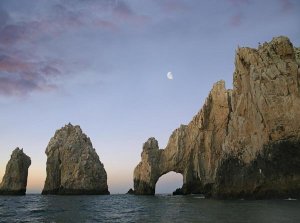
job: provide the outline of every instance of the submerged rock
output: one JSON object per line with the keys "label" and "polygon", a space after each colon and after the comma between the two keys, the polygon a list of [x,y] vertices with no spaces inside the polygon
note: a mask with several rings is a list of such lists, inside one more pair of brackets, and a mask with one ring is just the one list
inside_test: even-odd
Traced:
{"label": "submerged rock", "polygon": [[28,169],[31,164],[31,160],[29,156],[26,155],[23,151],[23,149],[16,148],[13,152],[11,156],[11,158],[7,164],[5,173],[2,181],[0,185],[0,195],[25,195],[26,193],[27,182],[28,174]]}
{"label": "submerged rock", "polygon": [[171,194],[176,195],[184,195],[182,188],[178,188]]}
{"label": "submerged rock", "polygon": [[131,194],[131,195],[135,194],[134,190],[131,188],[130,188],[126,194]]}
{"label": "submerged rock", "polygon": [[224,81],[216,83],[213,88],[200,111],[187,126],[182,126],[173,132],[165,149],[159,149],[157,141],[152,137],[144,144],[141,161],[134,171],[134,189],[137,194],[154,194],[156,183],[160,176],[172,170],[183,175],[182,194],[198,193],[221,198],[277,198],[300,197],[300,78],[299,48],[294,48],[287,37],[276,37],[271,42],[262,44],[258,49],[240,48],[236,51],[235,68],[232,90],[226,90]]}
{"label": "submerged rock", "polygon": [[69,124],[57,131],[51,139],[46,149],[47,163],[46,172],[47,170],[47,176],[42,194],[76,195],[83,194],[109,194],[107,183],[107,175],[103,165],[100,161],[98,156],[89,138],[84,134],[79,126],[74,126]]}

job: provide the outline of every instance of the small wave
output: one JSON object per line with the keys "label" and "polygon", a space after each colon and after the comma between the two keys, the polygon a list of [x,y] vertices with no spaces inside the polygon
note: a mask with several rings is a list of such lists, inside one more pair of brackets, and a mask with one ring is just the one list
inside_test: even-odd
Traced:
{"label": "small wave", "polygon": [[127,214],[136,213],[137,211],[133,209],[126,209],[122,211],[122,213]]}
{"label": "small wave", "polygon": [[298,199],[292,198],[288,198],[284,200],[293,201],[297,200]]}
{"label": "small wave", "polygon": [[198,196],[196,197],[193,198],[200,199],[205,199],[205,196]]}
{"label": "small wave", "polygon": [[42,209],[34,209],[29,211],[32,213],[43,213],[47,211],[43,209]]}

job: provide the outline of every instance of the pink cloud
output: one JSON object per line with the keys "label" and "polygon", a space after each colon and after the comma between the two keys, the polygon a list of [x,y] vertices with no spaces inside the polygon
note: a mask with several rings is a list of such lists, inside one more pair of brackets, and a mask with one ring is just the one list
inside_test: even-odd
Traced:
{"label": "pink cloud", "polygon": [[238,14],[237,14],[231,17],[230,20],[230,25],[233,27],[237,27],[241,25],[242,19],[242,14],[240,13]]}
{"label": "pink cloud", "polygon": [[285,13],[290,12],[293,8],[293,3],[289,0],[280,0],[281,8],[281,12]]}
{"label": "pink cloud", "polygon": [[52,83],[55,77],[63,75],[67,70],[66,65],[61,59],[42,58],[36,54],[35,49],[36,42],[45,38],[54,37],[66,31],[66,29],[83,26],[83,22],[81,22],[81,17],[77,18],[76,13],[65,11],[61,17],[57,15],[53,18],[45,16],[34,20],[30,20],[21,22],[12,22],[2,21],[0,29],[0,95],[11,96],[23,96],[28,94],[33,91],[47,91],[56,89],[56,85]]}
{"label": "pink cloud", "polygon": [[15,59],[4,55],[3,55],[1,56],[0,57],[0,72],[9,72],[7,73],[17,72],[21,70],[26,72],[30,70],[31,69],[31,65]]}
{"label": "pink cloud", "polygon": [[133,11],[131,9],[128,4],[127,4],[123,1],[117,1],[117,2],[114,8],[113,9],[113,13],[119,17],[125,19],[127,19],[134,15]]}
{"label": "pink cloud", "polygon": [[232,6],[232,10],[236,11],[235,12],[235,14],[229,18],[229,25],[232,27],[237,27],[241,26],[241,25],[243,21],[244,14],[242,13],[242,9],[246,7],[250,4],[250,0],[227,0],[228,3]]}
{"label": "pink cloud", "polygon": [[71,61],[64,61],[64,59],[51,59],[43,57],[42,53],[37,46],[46,40],[58,38],[60,35],[70,31],[75,31],[81,28],[97,29],[101,28],[105,32],[109,32],[118,30],[120,24],[124,22],[128,25],[138,26],[143,25],[150,19],[146,16],[140,15],[131,9],[130,5],[125,1],[121,0],[115,1],[104,1],[83,1],[75,5],[70,5],[61,0],[60,4],[54,5],[49,8],[48,13],[31,16],[21,22],[12,20],[8,12],[2,10],[0,16],[0,82],[0,95],[13,95],[11,96],[25,95],[33,91],[47,91],[55,89],[53,82],[57,77],[70,73],[68,69],[72,69],[76,66],[81,66],[82,61],[74,65]]}
{"label": "pink cloud", "polygon": [[112,8],[113,21],[114,20],[118,20],[115,22],[121,22],[123,21],[131,23],[135,25],[143,25],[147,23],[150,19],[148,16],[140,15],[132,10],[130,6],[126,3],[123,1],[117,1],[116,5]]}
{"label": "pink cloud", "polygon": [[56,75],[61,74],[61,71],[56,67],[52,66],[49,64],[41,68],[41,73],[45,75],[45,76]]}
{"label": "pink cloud", "polygon": [[0,31],[0,43],[8,45],[13,44],[24,37],[26,31],[24,27],[19,25],[8,25],[4,27]]}
{"label": "pink cloud", "polygon": [[59,65],[61,65],[61,62],[55,60],[30,62],[25,59],[15,57],[11,57],[6,55],[0,55],[0,95],[13,96],[22,96],[26,95],[31,92],[36,90],[41,91],[47,91],[55,89],[57,87],[52,83],[48,81],[48,80],[55,76],[62,74]]}
{"label": "pink cloud", "polygon": [[54,85],[50,84],[43,84],[24,79],[21,78],[17,79],[10,78],[6,77],[0,77],[0,95],[9,96],[25,97],[27,94],[35,90],[42,91],[47,91],[52,90],[56,88]]}

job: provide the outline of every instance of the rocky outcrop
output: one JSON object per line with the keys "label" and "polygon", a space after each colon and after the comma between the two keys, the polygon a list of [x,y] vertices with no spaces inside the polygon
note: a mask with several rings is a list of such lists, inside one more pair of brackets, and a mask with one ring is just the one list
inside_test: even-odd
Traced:
{"label": "rocky outcrop", "polygon": [[285,197],[300,197],[300,72],[298,48],[294,48],[287,37],[276,37],[269,43],[265,43],[256,49],[246,48],[239,48],[236,53],[233,89],[226,91],[224,81],[216,83],[200,111],[187,126],[182,126],[173,132],[165,149],[158,149],[158,143],[154,138],[150,138],[143,146],[142,160],[134,170],[134,188],[136,194],[155,194],[155,185],[160,176],[170,171],[174,171],[183,174],[183,185],[182,190],[184,194],[195,193],[203,193],[208,196],[221,197],[243,197],[248,198]]}
{"label": "rocky outcrop", "polygon": [[47,163],[46,172],[47,170],[47,176],[42,194],[57,194],[61,195],[86,194],[109,194],[107,183],[107,175],[103,165],[100,161],[98,156],[89,138],[84,134],[79,126],[74,126],[69,124],[64,127],[56,131],[54,137],[52,137],[46,149]]}
{"label": "rocky outcrop", "polygon": [[182,188],[178,188],[171,194],[176,195],[184,195],[183,190]]}
{"label": "rocky outcrop", "polygon": [[279,37],[274,39],[269,43],[265,43],[257,49],[244,48],[238,49],[235,61],[236,69],[234,73],[234,79],[231,104],[232,110],[231,117],[228,126],[228,133],[223,144],[224,153],[218,170],[215,187],[215,193],[220,197],[255,197],[253,198],[300,196],[300,190],[300,101],[300,70],[292,43],[285,37]]}
{"label": "rocky outcrop", "polygon": [[130,194],[131,195],[135,194],[134,190],[131,188],[130,188],[126,194]]}
{"label": "rocky outcrop", "polygon": [[11,156],[11,158],[7,164],[5,173],[2,181],[0,185],[0,195],[25,195],[26,193],[27,181],[28,173],[28,169],[31,164],[31,160],[29,156],[26,155],[23,151],[23,149],[16,148],[13,152]]}
{"label": "rocky outcrop", "polygon": [[134,171],[134,189],[136,194],[148,194],[150,195],[155,193],[155,186],[160,176],[171,171],[183,174],[183,193],[197,193],[203,190],[203,187],[213,182],[216,174],[216,166],[222,150],[221,143],[224,139],[227,130],[226,128],[228,121],[230,109],[229,105],[230,99],[230,92],[226,91],[224,81],[220,81],[214,85],[202,109],[193,119],[188,125],[182,125],[172,133],[167,146],[164,150],[159,149],[158,143],[155,138],[151,138],[143,145],[142,160]]}

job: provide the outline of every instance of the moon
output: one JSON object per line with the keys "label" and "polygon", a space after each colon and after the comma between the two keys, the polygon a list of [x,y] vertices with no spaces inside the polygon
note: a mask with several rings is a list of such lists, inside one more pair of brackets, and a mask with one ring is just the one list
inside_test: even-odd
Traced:
{"label": "moon", "polygon": [[170,80],[173,80],[173,76],[172,72],[168,72],[167,74],[167,78]]}

